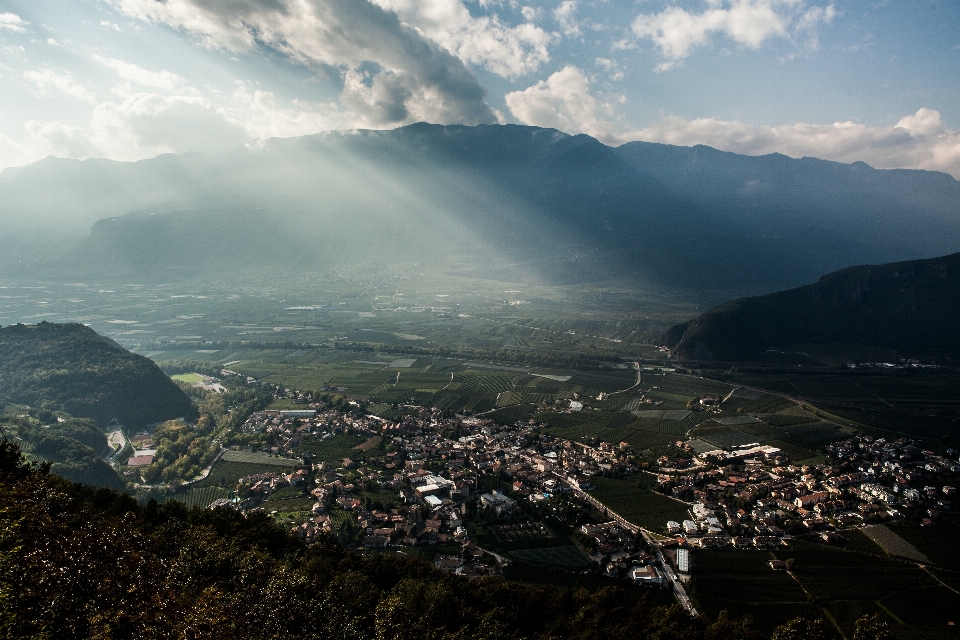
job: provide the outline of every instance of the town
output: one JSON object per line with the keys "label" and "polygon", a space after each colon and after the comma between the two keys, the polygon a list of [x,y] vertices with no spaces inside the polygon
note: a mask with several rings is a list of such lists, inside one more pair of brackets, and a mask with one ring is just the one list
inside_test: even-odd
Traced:
{"label": "town", "polygon": [[[217,499],[210,507],[268,511],[309,543],[327,534],[359,552],[399,552],[417,547],[427,550],[437,567],[466,576],[499,575],[517,559],[549,564],[573,572],[589,572],[654,588],[672,589],[680,603],[696,614],[685,591],[697,555],[715,549],[781,549],[797,536],[842,546],[850,531],[861,530],[883,547],[885,535],[870,526],[901,518],[905,509],[922,510],[922,525],[933,527],[942,511],[950,511],[955,487],[942,481],[960,471],[959,452],[949,448],[944,456],[920,449],[909,438],[891,441],[862,434],[824,446],[829,463],[795,466],[779,448],[753,443],[697,453],[681,439],[654,459],[623,442],[590,444],[545,434],[536,418],[506,424],[484,416],[408,406],[399,420],[369,414],[360,403],[349,401],[336,408],[325,408],[300,392],[277,388],[276,393],[299,404],[298,408],[254,411],[241,426],[249,451],[291,461],[296,469],[258,473],[240,478],[228,498]],[[642,528],[593,495],[594,484],[605,478],[638,479],[687,515]],[[283,494],[309,496],[312,506],[295,514],[280,513],[271,497]],[[698,410],[717,410],[710,398]],[[784,569],[783,561],[772,560],[771,569]]]}

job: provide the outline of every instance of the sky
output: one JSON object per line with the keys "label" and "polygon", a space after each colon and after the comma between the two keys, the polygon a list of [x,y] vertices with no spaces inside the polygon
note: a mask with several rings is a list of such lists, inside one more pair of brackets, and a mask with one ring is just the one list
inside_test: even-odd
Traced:
{"label": "sky", "polygon": [[363,128],[388,129],[419,121],[446,124],[519,123],[589,134],[612,146],[639,139],[688,146],[700,144],[751,155],[779,152],[793,157],[811,156],[846,162],[862,161],[879,168],[920,168],[947,172],[960,180],[960,1],[947,0],[177,0],[0,0],[0,168],[24,165],[47,156],[136,160],[172,152],[219,152],[262,138],[304,135],[327,130]]}

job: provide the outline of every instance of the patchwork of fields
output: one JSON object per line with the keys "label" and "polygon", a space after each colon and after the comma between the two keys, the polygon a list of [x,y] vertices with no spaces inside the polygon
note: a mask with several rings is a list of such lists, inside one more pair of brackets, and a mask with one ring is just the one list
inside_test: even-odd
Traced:
{"label": "patchwork of fields", "polygon": [[[793,540],[790,548],[771,552],[751,550],[712,550],[698,553],[695,559],[691,595],[701,610],[713,617],[725,609],[733,615],[750,615],[760,630],[769,633],[775,627],[799,615],[809,619],[821,618],[830,626],[836,626],[847,638],[852,636],[855,622],[860,616],[875,614],[892,625],[895,634],[918,632],[930,625],[946,626],[960,609],[960,596],[939,584],[936,579],[915,564],[880,558],[875,555],[818,544]],[[789,560],[792,568],[790,572],[774,571],[765,563],[772,559]]]}

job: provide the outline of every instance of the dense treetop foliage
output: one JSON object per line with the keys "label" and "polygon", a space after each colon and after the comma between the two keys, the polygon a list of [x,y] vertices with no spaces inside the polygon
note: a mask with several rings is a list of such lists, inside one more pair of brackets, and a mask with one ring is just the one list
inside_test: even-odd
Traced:
{"label": "dense treetop foliage", "polygon": [[128,351],[84,325],[41,322],[36,325],[16,325],[0,328],[0,399],[50,410],[63,411],[73,416],[94,419],[103,427],[115,419],[128,428],[135,428],[177,417],[196,418],[196,410],[189,397],[150,360]]}
{"label": "dense treetop foliage", "polygon": [[124,485],[116,472],[102,457],[108,446],[106,435],[94,420],[86,418],[74,418],[65,414],[57,415],[45,410],[27,409],[11,405],[7,407],[5,416],[0,417],[0,425],[8,435],[15,436],[24,444],[35,459],[51,461],[53,472],[71,481],[99,486],[121,489]]}

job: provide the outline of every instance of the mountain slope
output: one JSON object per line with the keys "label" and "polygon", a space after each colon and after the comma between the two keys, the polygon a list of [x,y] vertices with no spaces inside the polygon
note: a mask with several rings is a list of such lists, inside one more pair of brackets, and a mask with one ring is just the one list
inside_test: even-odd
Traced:
{"label": "mountain slope", "polygon": [[933,352],[954,353],[960,350],[958,323],[960,316],[960,252],[939,258],[872,266],[853,267],[824,276],[814,284],[763,296],[737,299],[714,308],[688,322],[671,328],[661,338],[661,342],[672,349],[673,356],[682,359],[745,361],[753,359],[771,347],[817,343],[821,344],[838,343],[903,350],[909,352]]}
{"label": "mountain slope", "polygon": [[149,359],[126,350],[81,324],[55,324],[42,322],[37,325],[16,325],[0,328],[0,400],[65,412],[77,417],[95,419],[102,427],[115,419],[128,428],[133,429],[164,420],[180,417],[194,417],[196,410],[188,396]]}
{"label": "mountain slope", "polygon": [[[861,164],[849,165],[775,155],[748,158],[703,147],[685,148],[639,142],[611,148],[588,136],[518,125],[442,126],[419,123],[391,131],[345,131],[262,141],[222,154],[167,155],[135,163],[49,159],[0,175],[0,242],[10,244],[6,259],[55,274],[70,269],[129,274],[139,277],[171,277],[228,264],[288,268],[293,254],[300,269],[391,264],[412,260],[447,273],[560,284],[607,279],[642,281],[695,289],[775,290],[808,282],[820,274],[854,264],[924,258],[960,250],[960,183],[945,174],[919,171],[878,171]],[[88,240],[74,253],[37,250],[57,234],[85,235],[93,227]]]}

